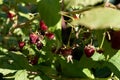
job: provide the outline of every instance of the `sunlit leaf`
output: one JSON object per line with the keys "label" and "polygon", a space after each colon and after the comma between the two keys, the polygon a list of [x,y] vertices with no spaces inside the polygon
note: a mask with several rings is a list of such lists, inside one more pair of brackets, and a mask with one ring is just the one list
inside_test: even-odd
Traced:
{"label": "sunlit leaf", "polygon": [[16,72],[16,70],[4,69],[0,69],[0,73],[4,74],[2,75],[7,75],[7,74]]}
{"label": "sunlit leaf", "polygon": [[70,7],[74,8],[78,8],[82,6],[95,5],[95,4],[103,1],[104,0],[64,0],[65,6],[67,9],[72,8]]}
{"label": "sunlit leaf", "polygon": [[120,77],[119,73],[120,75],[120,49],[111,59],[109,59],[110,64],[107,66],[111,68],[110,69],[115,73],[115,76],[116,74],[119,79]]}
{"label": "sunlit leaf", "polygon": [[29,80],[27,77],[28,75],[26,70],[21,70],[17,71],[17,73],[15,75],[15,80]]}
{"label": "sunlit leaf", "polygon": [[0,0],[0,4],[4,3],[3,2],[3,0]]}
{"label": "sunlit leaf", "polygon": [[94,76],[89,69],[85,68],[84,67],[83,71],[89,78],[94,79]]}
{"label": "sunlit leaf", "polygon": [[82,13],[83,15],[84,16],[79,19],[72,22],[73,25],[75,25],[79,24],[84,26],[90,29],[103,29],[110,28],[117,29],[115,28],[120,29],[120,11],[115,9],[102,7],[98,7],[100,8],[95,8],[88,11],[84,11],[86,12]]}
{"label": "sunlit leaf", "polygon": [[43,80],[40,76],[37,76],[33,79],[36,80]]}

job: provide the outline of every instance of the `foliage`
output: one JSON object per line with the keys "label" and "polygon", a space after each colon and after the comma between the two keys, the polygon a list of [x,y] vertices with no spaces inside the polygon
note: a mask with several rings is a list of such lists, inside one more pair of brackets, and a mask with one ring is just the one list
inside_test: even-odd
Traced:
{"label": "foliage", "polygon": [[120,31],[120,12],[115,5],[109,2],[102,0],[0,0],[0,58],[0,80],[49,80],[53,79],[60,80],[72,80],[101,79],[114,79],[116,80],[120,78],[120,50],[119,52],[120,46],[120,35],[119,37]]}

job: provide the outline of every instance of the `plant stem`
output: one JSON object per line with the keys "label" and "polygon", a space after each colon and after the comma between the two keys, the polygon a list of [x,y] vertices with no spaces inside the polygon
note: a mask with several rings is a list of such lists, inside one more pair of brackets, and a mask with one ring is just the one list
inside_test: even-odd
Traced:
{"label": "plant stem", "polygon": [[71,11],[70,12],[60,11],[60,14],[66,14],[64,15],[73,14],[78,14],[85,11],[89,11],[87,10],[94,8],[92,7],[88,7],[83,9]]}
{"label": "plant stem", "polygon": [[67,12],[60,11],[62,12],[59,13],[63,16],[69,17],[70,19],[74,20],[74,18],[68,15]]}
{"label": "plant stem", "polygon": [[102,48],[105,38],[106,35],[104,31],[102,41],[100,47],[101,48]]}

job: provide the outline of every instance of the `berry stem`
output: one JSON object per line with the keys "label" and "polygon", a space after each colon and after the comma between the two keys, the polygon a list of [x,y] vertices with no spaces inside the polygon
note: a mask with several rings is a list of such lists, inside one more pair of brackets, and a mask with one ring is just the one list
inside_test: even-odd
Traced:
{"label": "berry stem", "polygon": [[73,20],[74,20],[74,18],[66,14],[66,12],[60,12],[61,15],[68,17]]}
{"label": "berry stem", "polygon": [[109,32],[107,31],[106,33],[108,37],[108,40],[111,40],[111,36]]}
{"label": "berry stem", "polygon": [[67,47],[70,47],[70,40],[73,30],[74,26],[69,23],[70,27],[71,25],[71,30],[68,40]]}
{"label": "berry stem", "polygon": [[101,49],[104,43],[105,37],[106,35],[104,31],[102,41],[100,47]]}
{"label": "berry stem", "polygon": [[17,28],[22,28],[26,26],[27,25],[28,25],[36,19],[39,19],[40,18],[39,14],[37,15],[33,18],[32,19],[22,23],[15,25],[14,28],[13,28],[9,31],[12,32]]}

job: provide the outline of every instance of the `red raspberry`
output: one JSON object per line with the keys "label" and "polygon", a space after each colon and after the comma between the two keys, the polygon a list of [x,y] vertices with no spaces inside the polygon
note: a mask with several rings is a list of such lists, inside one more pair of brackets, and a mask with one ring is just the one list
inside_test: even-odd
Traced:
{"label": "red raspberry", "polygon": [[41,20],[40,22],[40,26],[41,30],[46,31],[48,28],[46,24],[45,25],[44,21]]}
{"label": "red raspberry", "polygon": [[7,16],[8,18],[13,19],[13,18],[15,15],[13,13],[9,12],[8,11]]}
{"label": "red raspberry", "polygon": [[39,36],[37,34],[33,33],[31,33],[30,36],[30,41],[33,45],[34,44],[39,40]]}
{"label": "red raspberry", "polygon": [[48,39],[53,39],[55,37],[53,33],[47,33],[45,34]]}
{"label": "red raspberry", "polygon": [[95,51],[95,47],[89,44],[90,45],[85,46],[84,51],[87,57],[91,57],[94,53]]}
{"label": "red raspberry", "polygon": [[20,43],[19,41],[19,46],[21,50],[25,45],[25,42],[21,41]]}
{"label": "red raspberry", "polygon": [[67,56],[72,54],[72,49],[70,48],[66,49],[68,48],[64,49],[61,51],[63,56]]}

